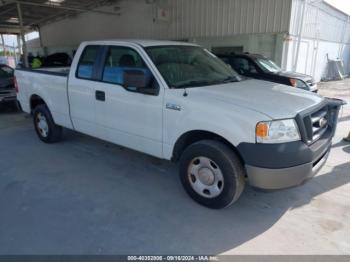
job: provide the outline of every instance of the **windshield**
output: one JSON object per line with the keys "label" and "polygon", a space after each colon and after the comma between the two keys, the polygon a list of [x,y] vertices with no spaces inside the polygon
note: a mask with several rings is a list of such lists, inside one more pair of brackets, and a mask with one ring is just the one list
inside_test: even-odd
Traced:
{"label": "windshield", "polygon": [[281,71],[281,68],[278,66],[271,60],[259,58],[258,57],[257,62],[262,68],[265,72],[267,72],[276,73]]}
{"label": "windshield", "polygon": [[186,46],[176,45],[174,46],[159,46],[146,48],[146,51],[171,89],[172,88],[194,87],[197,86],[212,85],[230,82],[236,82],[242,80],[235,71],[215,56],[206,50],[196,46]]}

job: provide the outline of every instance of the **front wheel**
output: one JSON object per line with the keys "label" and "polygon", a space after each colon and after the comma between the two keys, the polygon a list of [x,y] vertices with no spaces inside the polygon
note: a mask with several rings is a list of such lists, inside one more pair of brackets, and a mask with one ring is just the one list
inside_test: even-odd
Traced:
{"label": "front wheel", "polygon": [[186,191],[196,202],[209,208],[218,209],[226,207],[234,203],[239,197],[243,191],[245,182],[244,178],[245,172],[242,164],[239,158],[234,151],[224,144],[218,141],[204,140],[193,144],[188,147],[183,154],[180,160],[180,179]]}
{"label": "front wheel", "polygon": [[40,139],[41,140],[46,143],[55,143],[61,140],[62,134],[62,127],[59,126],[55,124],[50,112],[46,105],[39,105],[34,109],[33,114],[34,126],[37,134]]}

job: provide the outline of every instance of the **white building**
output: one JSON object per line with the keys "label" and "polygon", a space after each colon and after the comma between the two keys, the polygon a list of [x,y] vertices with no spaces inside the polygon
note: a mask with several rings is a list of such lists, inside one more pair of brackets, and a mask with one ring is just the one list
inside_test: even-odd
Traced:
{"label": "white building", "polygon": [[[344,60],[346,71],[350,73],[350,29],[349,16],[320,0],[307,0],[304,8],[305,0],[120,0],[114,5],[100,8],[100,10],[113,10],[118,12],[119,16],[88,12],[40,26],[41,41],[30,41],[29,46],[31,51],[51,53],[58,51],[67,51],[71,54],[81,41],[120,38],[148,38],[193,41],[218,52],[242,51],[262,54],[273,59],[285,69],[291,71],[296,64],[296,71],[312,75],[319,81],[324,74],[327,64],[327,56],[331,59],[339,58]],[[297,40],[301,32],[300,42]]]}

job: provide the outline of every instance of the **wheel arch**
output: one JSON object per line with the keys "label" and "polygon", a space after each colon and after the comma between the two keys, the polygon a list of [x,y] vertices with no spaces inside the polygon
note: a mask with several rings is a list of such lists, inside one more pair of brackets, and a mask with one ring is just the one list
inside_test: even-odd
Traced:
{"label": "wheel arch", "polygon": [[181,155],[187,147],[194,143],[198,142],[202,140],[214,140],[219,141],[226,145],[235,152],[240,159],[243,165],[244,161],[242,157],[236,147],[229,141],[222,136],[216,133],[210,131],[200,130],[193,130],[185,133],[180,136],[175,143],[173,150],[172,156],[171,160],[175,162],[179,160],[181,156]]}
{"label": "wheel arch", "polygon": [[32,94],[34,95],[31,95],[30,100],[30,108],[31,114],[35,108],[39,105],[46,105],[47,107],[47,104],[44,99],[40,96],[36,94]]}

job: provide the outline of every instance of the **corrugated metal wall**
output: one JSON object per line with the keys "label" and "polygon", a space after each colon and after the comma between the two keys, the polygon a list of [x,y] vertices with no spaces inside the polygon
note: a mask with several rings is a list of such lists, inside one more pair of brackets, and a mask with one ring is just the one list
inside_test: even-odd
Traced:
{"label": "corrugated metal wall", "polygon": [[[116,39],[119,38],[164,38],[168,34],[169,24],[165,22],[155,20],[156,17],[154,5],[147,4],[145,0],[121,0],[116,6],[120,11],[120,16],[115,16],[89,12],[81,14],[77,16],[46,25],[41,27],[41,33],[43,45],[48,47],[77,46],[80,42],[88,40]],[[109,9],[114,7],[102,7],[101,10],[111,11]]]}
{"label": "corrugated metal wall", "polygon": [[168,32],[168,38],[174,39],[178,39],[196,37],[217,37],[230,36],[240,34],[265,33],[274,33],[287,32],[289,28],[289,24],[291,5],[291,0],[166,0],[162,4],[168,4],[171,11],[172,22]]}
{"label": "corrugated metal wall", "polygon": [[[118,4],[121,11],[121,16],[109,16],[93,13],[85,13],[75,17],[44,26],[41,29],[44,46],[70,46],[77,45],[80,41],[92,39],[121,38],[146,38],[169,39],[187,39],[199,37],[215,37],[232,36],[242,34],[269,33],[279,33],[288,31],[291,6],[291,0],[158,0],[149,5],[145,0],[121,0]],[[161,21],[157,19],[156,14],[159,7],[169,11],[170,15],[169,21]]]}
{"label": "corrugated metal wall", "polygon": [[[333,8],[329,5],[321,1],[311,1],[306,7],[306,13],[304,22],[303,27],[302,35],[303,37],[328,41],[335,42],[343,42],[350,43],[350,21],[348,20],[348,16],[337,10]],[[291,14],[290,35],[297,35],[299,23],[301,19],[300,16],[301,11],[300,11],[302,4],[303,0],[293,0],[292,10]]]}
{"label": "corrugated metal wall", "polygon": [[344,61],[346,73],[350,73],[350,21],[348,16],[324,2],[319,0],[307,1],[305,17],[302,29],[302,36],[300,46],[298,59],[296,56],[298,45],[298,30],[301,20],[302,4],[305,0],[292,0],[292,6],[290,26],[290,33],[291,37],[286,49],[287,51],[285,62],[286,60],[285,69],[292,70],[297,58],[297,72],[309,74],[315,77],[316,81],[319,81],[323,78],[327,68],[328,59],[340,59]]}

